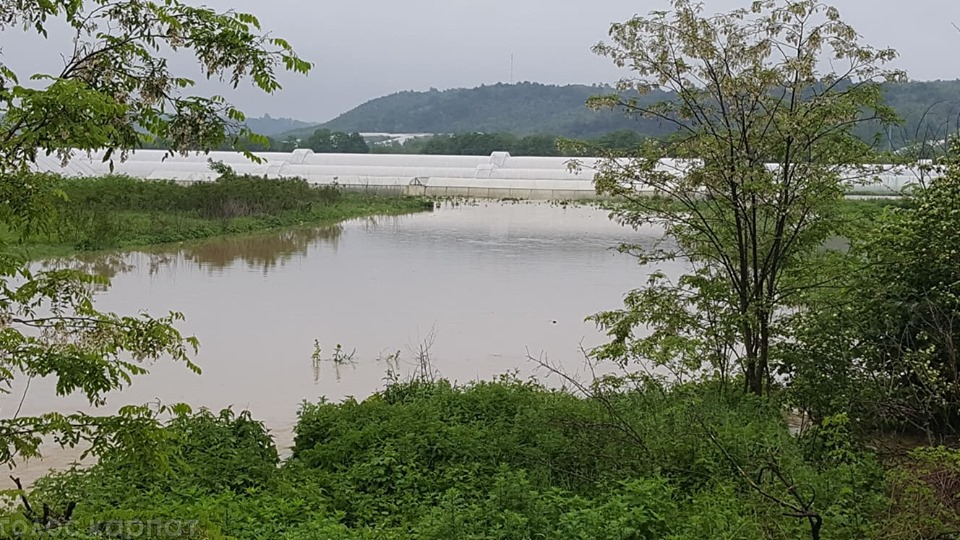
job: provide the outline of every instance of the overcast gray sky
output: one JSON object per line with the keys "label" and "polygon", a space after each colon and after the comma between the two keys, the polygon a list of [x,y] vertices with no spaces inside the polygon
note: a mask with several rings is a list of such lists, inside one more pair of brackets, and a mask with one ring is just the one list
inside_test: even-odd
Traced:
{"label": "overcast gray sky", "polygon": [[[300,55],[316,64],[309,77],[283,75],[284,90],[268,97],[249,88],[227,92],[228,97],[250,115],[282,116],[323,122],[372,98],[399,91],[467,87],[510,81],[510,57],[514,56],[514,80],[553,83],[613,82],[622,75],[605,59],[592,54],[589,47],[605,38],[610,23],[668,6],[667,0],[536,0],[346,0],[328,1],[306,0],[196,0],[218,9],[235,9],[257,14],[266,29],[291,41]],[[950,23],[960,23],[960,0],[832,0],[844,16],[872,46],[897,48],[901,55],[899,64],[914,80],[960,79],[960,34]],[[4,62],[21,71],[59,61],[55,52],[66,43],[52,38],[46,43],[5,32],[0,38]],[[749,5],[749,0],[703,0],[708,10],[719,11]],[[221,87],[202,85],[204,91],[225,92]]]}

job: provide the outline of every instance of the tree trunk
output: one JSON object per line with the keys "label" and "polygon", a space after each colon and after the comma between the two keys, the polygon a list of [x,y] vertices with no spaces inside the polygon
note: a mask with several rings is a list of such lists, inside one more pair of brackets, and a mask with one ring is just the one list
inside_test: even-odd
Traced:
{"label": "tree trunk", "polygon": [[765,387],[769,390],[770,373],[769,368],[770,320],[770,315],[762,311],[759,316],[760,331],[758,349],[757,376],[759,381],[756,388],[751,389],[753,393],[759,395],[763,394]]}
{"label": "tree trunk", "polygon": [[758,350],[756,338],[753,329],[748,323],[744,329],[744,346],[746,350],[745,383],[746,391],[757,395],[762,395],[764,386],[764,373],[765,369],[758,355]]}
{"label": "tree trunk", "polygon": [[754,358],[748,358],[746,372],[746,388],[748,392],[757,395],[762,395],[764,390],[765,368],[758,357],[754,356]]}

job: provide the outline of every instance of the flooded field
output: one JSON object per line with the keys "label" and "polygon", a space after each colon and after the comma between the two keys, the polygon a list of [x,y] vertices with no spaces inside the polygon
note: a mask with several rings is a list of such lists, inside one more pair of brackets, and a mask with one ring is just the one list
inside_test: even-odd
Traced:
{"label": "flooded field", "polygon": [[[624,292],[643,283],[646,273],[634,259],[614,250],[622,242],[640,243],[656,241],[656,231],[633,231],[610,221],[605,210],[587,206],[564,207],[547,203],[481,203],[473,205],[444,205],[431,213],[359,220],[328,228],[291,230],[267,235],[219,240],[147,252],[100,255],[68,262],[112,277],[112,287],[97,296],[100,308],[127,314],[144,310],[156,315],[175,309],[187,315],[181,330],[200,339],[201,348],[196,360],[204,372],[199,377],[177,364],[158,363],[129,389],[110,397],[105,413],[125,404],[155,401],[189,403],[195,407],[247,409],[269,426],[281,448],[289,447],[298,405],[304,400],[362,398],[383,387],[389,370],[404,379],[417,369],[416,359],[424,349],[439,376],[462,382],[515,371],[522,377],[546,377],[528,357],[544,357],[574,373],[584,366],[581,347],[590,348],[605,339],[584,318],[597,311],[619,307]],[[46,381],[33,381],[25,397],[21,386],[2,398],[4,411],[22,405],[22,414],[90,409],[82,399],[56,398]],[[23,477],[71,461],[72,453],[52,451],[43,462],[21,466]],[[339,363],[331,361],[338,343],[349,359]],[[321,349],[319,363],[312,359],[316,341]]]}

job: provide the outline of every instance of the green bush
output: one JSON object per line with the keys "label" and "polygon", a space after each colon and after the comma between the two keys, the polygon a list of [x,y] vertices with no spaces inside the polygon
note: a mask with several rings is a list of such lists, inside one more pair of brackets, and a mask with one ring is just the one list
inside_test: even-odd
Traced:
{"label": "green bush", "polygon": [[[173,420],[165,430],[165,467],[151,466],[135,455],[107,456],[95,467],[53,475],[39,482],[31,497],[59,509],[70,501],[78,502],[75,521],[85,525],[142,519],[191,519],[202,538],[411,538],[586,539],[599,538],[670,539],[731,538],[786,539],[810,537],[809,524],[770,498],[789,500],[798,493],[823,518],[823,538],[878,538],[890,507],[885,496],[883,472],[874,458],[847,444],[843,421],[824,428],[815,439],[799,439],[789,434],[777,403],[704,383],[667,388],[645,384],[633,390],[605,391],[603,400],[586,399],[512,378],[457,386],[445,381],[396,384],[361,402],[304,404],[300,410],[293,456],[277,468],[277,453],[262,425],[243,414],[203,412]],[[777,471],[787,482],[779,482],[770,471]]]}
{"label": "green bush", "polygon": [[[691,539],[743,512],[753,516],[729,531],[741,530],[747,522],[762,538],[789,538],[805,532],[805,522],[783,517],[784,509],[750,488],[738,468],[756,478],[759,471],[775,467],[793,483],[780,485],[768,474],[762,482],[765,492],[790,501],[791,490],[802,490],[806,500],[816,494],[815,508],[838,537],[857,538],[869,530],[869,517],[883,507],[883,475],[875,459],[851,449],[847,460],[819,462],[808,461],[806,446],[789,434],[777,403],[738,393],[725,393],[711,385],[687,385],[668,389],[652,386],[607,395],[608,407],[529,383],[505,380],[457,387],[444,382],[398,384],[363,402],[305,404],[300,413],[294,457],[325,485],[334,508],[344,513],[344,523],[355,529],[372,524],[413,527],[429,538],[462,537],[530,538],[615,537],[640,530],[640,518],[631,515],[646,505],[658,508],[653,514],[664,517],[649,534],[634,532],[636,538],[659,537],[666,531]],[[643,503],[619,501],[627,484],[661,490]],[[590,523],[621,527],[617,530],[591,528]],[[766,523],[776,523],[781,536],[766,530]],[[583,528],[557,528],[571,520]],[[722,507],[706,504],[724,499]]]}
{"label": "green bush", "polygon": [[251,418],[248,412],[237,414],[227,409],[215,414],[206,410],[173,419],[165,428],[160,447],[152,449],[161,462],[143,459],[142,455],[119,452],[102,455],[97,465],[86,470],[51,475],[37,482],[37,491],[63,507],[71,498],[106,502],[121,507],[125,502],[149,499],[158,494],[176,494],[194,496],[226,492],[243,493],[251,489],[264,489],[273,482],[279,463],[279,456],[271,438],[262,423]]}
{"label": "green bush", "polygon": [[887,476],[887,487],[891,501],[888,512],[883,522],[884,534],[891,538],[954,538],[960,530],[960,451],[943,447],[919,448],[910,452],[906,459],[890,470]]}

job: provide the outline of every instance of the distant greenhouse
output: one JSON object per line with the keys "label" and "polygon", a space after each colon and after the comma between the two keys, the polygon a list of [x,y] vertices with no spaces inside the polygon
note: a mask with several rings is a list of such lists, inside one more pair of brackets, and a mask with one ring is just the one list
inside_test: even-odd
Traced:
{"label": "distant greenhouse", "polygon": [[[257,163],[236,152],[216,152],[166,157],[163,150],[139,150],[129,155],[128,160],[114,162],[114,173],[149,180],[171,180],[184,183],[212,181],[219,175],[210,168],[210,162],[221,162],[239,173],[274,178],[300,177],[313,184],[342,186],[346,188],[437,196],[456,196],[502,198],[563,199],[587,199],[595,197],[593,182],[596,159],[580,159],[582,170],[574,171],[568,166],[572,158],[558,157],[515,157],[501,151],[487,156],[404,155],[400,154],[329,154],[300,149],[290,153],[270,152],[256,154],[262,161]],[[110,173],[109,164],[104,162],[102,153],[77,155],[64,166],[56,156],[40,156],[35,170],[73,176],[98,176]],[[889,167],[876,177],[880,181],[851,182],[851,193],[895,194],[919,179],[915,171]],[[663,169],[677,169],[680,164],[664,161]]]}

